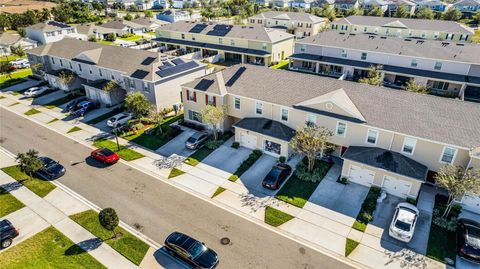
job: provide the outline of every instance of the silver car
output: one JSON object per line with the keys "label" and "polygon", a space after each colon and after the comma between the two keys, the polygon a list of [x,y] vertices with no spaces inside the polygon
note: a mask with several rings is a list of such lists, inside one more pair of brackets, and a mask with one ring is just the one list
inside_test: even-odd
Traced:
{"label": "silver car", "polygon": [[132,119],[132,115],[133,114],[124,112],[119,114],[118,114],[107,120],[107,126],[111,127],[112,128],[116,128],[121,126],[125,124]]}
{"label": "silver car", "polygon": [[406,242],[406,243],[410,242],[413,237],[414,232],[417,221],[419,215],[419,211],[416,207],[411,204],[404,202],[397,204],[395,213],[389,229],[389,235],[394,238],[400,241]]}
{"label": "silver car", "polygon": [[35,97],[40,95],[46,92],[50,88],[47,86],[43,86],[39,87],[34,87],[30,88],[23,93],[25,97]]}
{"label": "silver car", "polygon": [[188,149],[194,150],[200,148],[206,142],[209,137],[210,136],[206,133],[202,132],[195,132],[194,134],[187,139],[185,143],[185,147]]}

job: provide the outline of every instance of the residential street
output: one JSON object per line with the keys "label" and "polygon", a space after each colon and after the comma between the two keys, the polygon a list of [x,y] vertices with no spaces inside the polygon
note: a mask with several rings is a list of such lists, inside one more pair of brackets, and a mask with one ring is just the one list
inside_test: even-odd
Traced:
{"label": "residential street", "polygon": [[[318,252],[234,214],[229,212],[121,163],[106,168],[89,159],[90,149],[53,131],[32,122],[0,107],[0,145],[13,153],[23,152],[31,148],[38,150],[42,154],[60,161],[67,169],[67,173],[59,181],[84,197],[101,207],[114,207],[123,221],[132,226],[140,226],[143,233],[161,244],[166,236],[176,230],[186,233],[204,242],[218,252],[220,259],[219,268],[349,268],[346,264]],[[224,237],[231,238],[231,245],[222,246],[219,241]]]}

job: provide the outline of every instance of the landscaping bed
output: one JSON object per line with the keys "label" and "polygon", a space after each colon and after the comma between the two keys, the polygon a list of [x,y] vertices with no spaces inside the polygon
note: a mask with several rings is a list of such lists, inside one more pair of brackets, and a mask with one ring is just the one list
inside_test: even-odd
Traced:
{"label": "landscaping bed", "polygon": [[128,148],[128,147],[121,145],[120,146],[120,150],[118,150],[117,144],[114,142],[107,139],[101,139],[94,141],[93,145],[98,148],[107,148],[115,152],[119,155],[119,157],[127,161],[130,161],[138,159],[144,157],[144,155]]}
{"label": "landscaping bed", "polygon": [[17,199],[11,194],[2,188],[0,188],[0,218],[1,218],[20,209],[24,207],[24,204]]}
{"label": "landscaping bed", "polygon": [[265,209],[265,223],[266,223],[272,226],[277,227],[281,225],[294,218],[294,216],[269,206],[268,205]]}
{"label": "landscaping bed", "polygon": [[127,231],[120,227],[116,227],[115,232],[119,234],[117,238],[112,238],[112,232],[107,230],[102,227],[98,219],[98,213],[92,210],[89,210],[70,216],[70,218],[77,223],[117,251],[138,266],[140,264],[149,248],[149,245]]}
{"label": "landscaping bed", "polygon": [[49,227],[41,232],[15,246],[11,247],[0,254],[1,268],[4,269],[29,268],[83,268],[87,269],[92,268],[106,268],[89,254],[75,244],[64,235],[53,227]]}
{"label": "landscaping bed", "polygon": [[307,181],[301,179],[303,173],[299,171],[304,170],[307,163],[307,158],[304,158],[297,166],[297,168],[294,173],[290,178],[279,191],[275,197],[278,199],[298,207],[302,208],[306,203],[332,165],[332,164],[324,161],[316,160],[314,173],[312,173],[317,180],[315,181]]}
{"label": "landscaping bed", "polygon": [[285,61],[281,61],[277,64],[270,67],[273,69],[281,69],[288,70],[289,61],[287,60],[283,60]]}
{"label": "landscaping bed", "polygon": [[378,187],[372,186],[374,187],[371,187],[364,201],[363,201],[361,209],[357,216],[356,220],[353,225],[352,228],[353,228],[362,232],[364,232],[366,228],[367,224],[373,220],[373,212],[375,211],[377,204],[377,200],[380,195],[381,189]]}
{"label": "landscaping bed", "polygon": [[[188,164],[192,166],[196,166],[197,165],[204,159],[214,151],[216,149],[212,149],[205,146],[204,146],[193,153],[188,157],[185,159],[184,163]],[[221,141],[227,141],[234,134],[231,132],[226,132],[222,134],[219,134],[218,140]]]}
{"label": "landscaping bed", "polygon": [[261,150],[255,149],[257,150],[253,150],[253,151],[246,160],[244,160],[234,173],[234,174],[227,179],[233,182],[234,182],[239,179],[239,177],[251,167],[263,154]]}
{"label": "landscaping bed", "polygon": [[13,165],[15,166],[5,167],[1,169],[1,170],[10,176],[30,190],[39,196],[44,197],[54,189],[55,189],[55,185],[49,182],[34,176],[30,180],[30,177],[21,170],[19,165]]}

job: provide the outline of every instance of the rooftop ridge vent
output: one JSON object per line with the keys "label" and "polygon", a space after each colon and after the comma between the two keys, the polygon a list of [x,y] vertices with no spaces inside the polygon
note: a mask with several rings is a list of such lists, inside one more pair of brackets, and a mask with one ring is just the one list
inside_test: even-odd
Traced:
{"label": "rooftop ridge vent", "polygon": [[383,36],[379,37],[382,39],[387,39],[387,37]]}
{"label": "rooftop ridge vent", "polygon": [[413,41],[410,39],[403,39],[406,41]]}
{"label": "rooftop ridge vent", "polygon": [[461,43],[456,43],[457,46],[465,46],[465,44]]}
{"label": "rooftop ridge vent", "polygon": [[341,35],[345,35],[345,33],[343,32],[338,33]]}

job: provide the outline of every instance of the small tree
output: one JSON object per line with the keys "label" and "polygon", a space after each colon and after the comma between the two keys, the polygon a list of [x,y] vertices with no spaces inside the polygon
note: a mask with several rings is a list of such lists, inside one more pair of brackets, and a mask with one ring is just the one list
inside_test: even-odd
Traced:
{"label": "small tree", "polygon": [[218,131],[217,126],[222,123],[225,117],[225,113],[226,109],[225,107],[219,107],[211,105],[207,105],[201,112],[202,123],[203,122],[211,126],[214,136],[214,140],[218,140]]}
{"label": "small tree", "polygon": [[91,34],[88,38],[88,41],[93,42],[97,42],[97,40],[96,36],[92,35]]}
{"label": "small tree", "polygon": [[132,112],[134,117],[138,119],[139,118],[148,114],[150,110],[151,106],[151,104],[147,98],[143,93],[139,92],[128,92],[125,98],[125,107],[131,112]]}
{"label": "small tree", "polygon": [[408,91],[417,93],[422,94],[429,94],[429,89],[424,85],[419,84],[414,81],[414,79],[412,79],[402,88]]}
{"label": "small tree", "polygon": [[173,0],[169,0],[167,1],[168,3],[168,8],[172,9],[174,5],[174,1]]}
{"label": "small tree", "polygon": [[5,62],[0,62],[0,73],[5,74],[11,79],[11,73],[12,73],[14,69],[11,63],[7,61],[3,61]]}
{"label": "small tree", "polygon": [[105,229],[113,232],[113,238],[116,238],[116,234],[115,229],[118,225],[119,223],[119,219],[114,209],[112,208],[105,208],[99,212],[99,221],[100,223]]}
{"label": "small tree", "polygon": [[402,5],[398,6],[396,11],[393,16],[399,18],[404,18],[409,17],[410,14],[406,6],[405,5]]}
{"label": "small tree", "polygon": [[114,42],[116,39],[116,35],[114,33],[111,33],[107,34],[107,35],[105,39],[107,41]]}
{"label": "small tree", "polygon": [[35,73],[40,72],[43,65],[41,64],[43,63],[35,63],[31,65],[31,68],[34,74]]}
{"label": "small tree", "polygon": [[165,117],[165,115],[163,111],[158,111],[155,106],[152,106],[148,115],[149,120],[152,121],[153,124],[157,126],[156,129],[157,127],[156,131],[161,134],[163,132],[161,124]]}
{"label": "small tree", "polygon": [[456,21],[460,20],[462,16],[462,12],[455,8],[451,8],[449,9],[443,13],[442,18],[443,20]]}
{"label": "small tree", "polygon": [[129,13],[128,13],[122,18],[128,21],[131,21],[133,18],[131,14]]}
{"label": "small tree", "polygon": [[26,31],[25,28],[21,27],[17,28],[17,33],[22,37],[26,37],[27,33],[26,35]]}
{"label": "small tree", "polygon": [[290,145],[294,151],[303,154],[307,157],[308,161],[308,172],[312,172],[314,168],[315,160],[318,157],[322,158],[324,154],[329,148],[333,146],[329,141],[333,135],[332,131],[325,127],[310,123],[306,123],[301,129],[297,131],[295,135],[292,139]]}
{"label": "small tree", "polygon": [[59,73],[59,81],[63,84],[67,86],[74,82],[76,78],[76,74],[68,70],[64,70]]}
{"label": "small tree", "polygon": [[381,86],[383,83],[381,73],[380,71],[383,67],[380,65],[376,65],[378,66],[371,66],[369,69],[366,77],[359,79],[359,82],[377,86]]}
{"label": "small tree", "polygon": [[384,11],[378,6],[373,7],[368,13],[368,16],[374,16],[383,17],[384,13]]}
{"label": "small tree", "polygon": [[448,199],[447,206],[443,214],[443,218],[446,218],[449,214],[452,207],[455,203],[455,198],[460,198],[469,193],[476,195],[480,195],[480,170],[476,169],[470,168],[466,170],[460,166],[447,165],[441,167],[439,172],[435,177],[435,181],[437,185],[444,188],[448,191],[449,195]]}
{"label": "small tree", "polygon": [[153,12],[151,10],[147,10],[143,12],[145,13],[144,14],[145,18],[153,18]]}
{"label": "small tree", "polygon": [[10,51],[14,54],[20,57],[22,57],[26,55],[25,51],[24,50],[20,45],[16,46],[12,45],[11,47],[10,45]]}
{"label": "small tree", "polygon": [[435,14],[432,9],[428,8],[423,8],[416,13],[416,17],[420,19],[427,19],[431,20],[434,19],[435,15]]}
{"label": "small tree", "polygon": [[106,92],[109,92],[114,91],[120,88],[120,86],[115,80],[111,80],[109,81],[103,86],[102,90]]}
{"label": "small tree", "polygon": [[32,179],[33,174],[42,168],[43,164],[41,160],[39,159],[38,155],[38,151],[31,149],[27,151],[27,152],[18,154],[16,160],[19,164],[22,171],[24,172]]}

